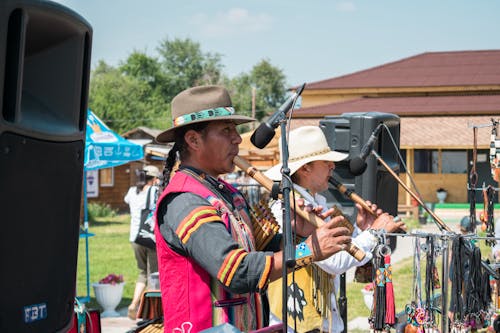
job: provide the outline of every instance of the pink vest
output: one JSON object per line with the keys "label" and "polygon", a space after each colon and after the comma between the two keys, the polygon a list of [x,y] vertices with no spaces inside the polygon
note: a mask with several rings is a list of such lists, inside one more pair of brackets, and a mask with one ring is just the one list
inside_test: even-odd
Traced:
{"label": "pink vest", "polygon": [[[192,325],[191,333],[196,332],[224,323],[230,323],[243,331],[248,331],[263,327],[263,316],[260,295],[256,293],[238,295],[232,294],[223,289],[221,284],[190,258],[181,255],[172,250],[167,244],[161,234],[157,226],[155,231],[164,317],[164,332],[170,333],[176,328],[180,328]],[[205,198],[216,208],[222,212],[222,219],[227,229],[231,231],[234,239],[248,251],[253,250],[254,246],[250,220],[246,211],[241,215],[246,221],[249,237],[243,237],[235,233],[230,221],[232,213],[217,196],[197,180],[183,172],[177,172],[172,179],[158,200],[158,205],[169,193],[182,192],[192,192]],[[246,297],[246,304],[229,307],[214,307],[214,301]],[[238,207],[238,200],[244,200],[232,186],[228,185],[234,194],[234,202]]]}

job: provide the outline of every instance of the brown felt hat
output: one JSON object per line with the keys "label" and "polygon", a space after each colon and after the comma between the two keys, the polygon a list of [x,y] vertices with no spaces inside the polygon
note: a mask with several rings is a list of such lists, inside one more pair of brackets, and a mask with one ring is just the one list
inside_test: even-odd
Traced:
{"label": "brown felt hat", "polygon": [[247,123],[256,120],[246,116],[236,115],[228,92],[224,87],[211,85],[199,86],[190,88],[181,92],[173,98],[171,105],[172,109],[172,114],[173,126],[161,133],[156,138],[156,142],[170,142],[175,141],[175,132],[177,128],[196,123],[210,121],[230,120],[237,124]]}

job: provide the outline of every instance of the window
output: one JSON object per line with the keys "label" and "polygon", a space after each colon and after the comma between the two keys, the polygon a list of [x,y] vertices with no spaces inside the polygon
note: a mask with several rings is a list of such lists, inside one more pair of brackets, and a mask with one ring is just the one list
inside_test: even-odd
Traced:
{"label": "window", "polygon": [[[465,150],[442,150],[444,151],[422,149],[418,149],[414,151],[415,164],[414,167],[414,173],[434,173],[436,174],[440,172],[444,174],[449,173],[455,174],[460,173],[467,173],[467,154]],[[439,169],[439,165],[440,155],[441,157],[441,172]]]}
{"label": "window", "polygon": [[418,149],[414,151],[414,157],[415,161],[414,170],[415,173],[437,173],[437,150]]}
{"label": "window", "polygon": [[114,168],[104,168],[106,169],[102,169],[101,168],[99,177],[100,179],[100,186],[103,187],[113,187],[114,185]]}
{"label": "window", "polygon": [[467,152],[464,150],[442,150],[442,173],[463,174],[467,173]]}

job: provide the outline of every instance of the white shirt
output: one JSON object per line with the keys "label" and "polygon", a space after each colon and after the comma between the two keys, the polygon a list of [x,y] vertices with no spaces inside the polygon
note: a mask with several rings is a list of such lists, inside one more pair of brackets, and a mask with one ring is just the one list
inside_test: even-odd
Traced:
{"label": "white shirt", "polygon": [[[354,231],[352,241],[356,246],[366,252],[365,258],[360,262],[358,261],[346,251],[341,251],[322,261],[313,263],[328,273],[335,275],[333,279],[334,291],[331,295],[331,317],[332,325],[331,329],[328,320],[324,320],[322,330],[334,333],[338,333],[342,332],[344,328],[344,324],[338,309],[336,294],[338,294],[340,283],[339,275],[345,272],[351,267],[362,266],[372,259],[372,252],[377,244],[376,238],[369,231],[362,231],[354,224]],[[305,204],[311,204],[315,207],[321,205],[323,208],[323,212],[327,210],[327,202],[325,197],[319,194],[315,194],[314,197],[304,188],[298,185],[294,184],[294,188],[302,197],[305,201]],[[281,201],[277,201],[272,207],[272,211],[277,221],[282,225],[283,216],[282,215]],[[270,326],[282,322],[272,312],[270,315]],[[288,332],[292,333],[295,331],[289,325]]]}
{"label": "white shirt", "polygon": [[[139,231],[140,221],[141,215],[141,211],[146,208],[146,204],[147,194],[150,186],[146,185],[141,192],[137,193],[137,187],[135,186],[131,187],[124,198],[124,200],[128,205],[129,203],[131,220],[129,240],[131,242],[135,241],[136,238]],[[151,190],[149,207],[150,211],[155,209],[155,203],[156,193],[159,189],[155,186],[151,186]]]}

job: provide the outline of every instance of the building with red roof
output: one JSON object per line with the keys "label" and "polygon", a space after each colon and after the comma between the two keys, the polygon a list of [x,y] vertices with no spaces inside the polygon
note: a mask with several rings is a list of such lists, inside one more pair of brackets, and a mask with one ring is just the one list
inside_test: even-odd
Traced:
{"label": "building with red roof", "polygon": [[[397,114],[400,118],[400,147],[409,170],[424,200],[430,202],[436,202],[436,189],[443,188],[448,192],[447,202],[468,202],[468,180],[476,141],[476,169],[478,173],[478,188],[490,184],[497,187],[490,174],[489,151],[493,120],[500,118],[500,50],[481,50],[476,51],[427,52],[350,74],[306,84],[302,96],[302,107],[293,111],[292,128],[319,123],[325,116],[333,116],[345,113],[374,111]],[[410,204],[410,196],[400,187],[399,204]],[[411,184],[403,171],[401,178]]]}

